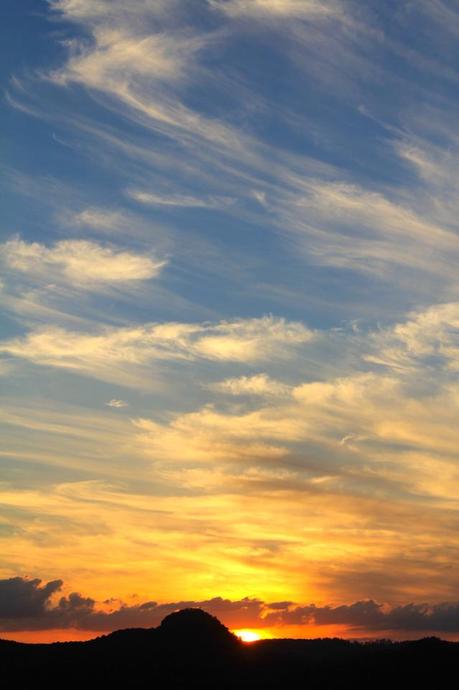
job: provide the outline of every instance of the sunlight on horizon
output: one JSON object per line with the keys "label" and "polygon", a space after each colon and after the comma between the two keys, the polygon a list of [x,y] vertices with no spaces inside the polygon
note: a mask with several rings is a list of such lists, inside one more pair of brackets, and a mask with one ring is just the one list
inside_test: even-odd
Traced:
{"label": "sunlight on horizon", "polygon": [[246,629],[237,630],[233,631],[235,635],[245,643],[251,643],[263,639],[260,634],[253,630]]}

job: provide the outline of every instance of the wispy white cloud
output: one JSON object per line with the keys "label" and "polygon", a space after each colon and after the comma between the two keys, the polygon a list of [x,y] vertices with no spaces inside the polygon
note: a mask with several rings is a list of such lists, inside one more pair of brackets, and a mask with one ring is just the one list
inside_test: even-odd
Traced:
{"label": "wispy white cloud", "polygon": [[128,403],[126,401],[119,399],[112,399],[105,404],[109,407],[120,409],[123,408],[128,407]]}
{"label": "wispy white cloud", "polygon": [[198,55],[214,42],[214,33],[194,30],[189,24],[183,29],[177,19],[182,12],[174,12],[174,6],[184,7],[181,3],[160,4],[154,6],[145,2],[131,3],[130,10],[121,2],[110,3],[101,1],[92,9],[87,2],[56,2],[52,4],[61,18],[82,24],[92,37],[92,41],[77,42],[69,46],[68,60],[63,67],[48,76],[54,83],[63,85],[80,84],[107,97],[106,105],[143,126],[148,130],[160,133],[193,150],[204,141],[226,155],[250,157],[246,137],[239,129],[220,119],[206,115],[186,105],[180,94],[181,86],[190,84],[198,75],[210,79],[211,75],[198,60]]}
{"label": "wispy white cloud", "polygon": [[122,0],[48,0],[53,10],[64,13],[68,16],[76,20],[90,20],[105,23],[108,17],[113,20],[120,21],[135,20],[137,16],[141,23],[146,17],[153,18],[163,16],[176,9],[177,5],[177,0],[156,0],[152,3],[148,0],[136,0],[136,2],[127,4]]}
{"label": "wispy white cloud", "polygon": [[61,368],[66,368],[104,380],[119,380],[131,385],[142,386],[142,378],[139,373],[133,382],[128,373],[156,361],[167,360],[189,361],[206,360],[221,362],[255,363],[275,359],[286,360],[300,346],[314,339],[315,334],[299,323],[268,316],[263,318],[221,322],[213,324],[168,323],[147,325],[129,328],[106,328],[96,333],[74,332],[57,327],[47,327],[31,332],[24,337],[1,342],[0,351],[39,364]]}
{"label": "wispy white cloud", "polygon": [[315,18],[335,16],[341,16],[343,12],[343,3],[338,0],[327,0],[323,1],[317,0],[210,0],[210,5],[232,17],[256,17],[291,18],[295,19],[308,18]]}
{"label": "wispy white cloud", "polygon": [[126,223],[126,218],[121,212],[95,207],[90,207],[73,214],[67,214],[65,219],[67,223],[80,227],[89,228],[95,230],[107,231],[122,228]]}
{"label": "wispy white cloud", "polygon": [[199,48],[191,40],[183,38],[180,43],[179,38],[163,34],[141,36],[133,35],[122,29],[107,29],[101,27],[95,30],[97,45],[86,50],[82,48],[71,58],[65,70],[54,74],[54,78],[62,82],[83,82],[89,87],[109,91],[124,88],[126,96],[130,85],[134,79],[148,77],[156,81],[178,79],[186,65],[186,56],[190,57],[193,50]]}
{"label": "wispy white cloud", "polygon": [[306,197],[297,199],[298,206],[318,213],[323,217],[339,220],[345,226],[352,225],[357,222],[359,227],[385,235],[386,237],[397,236],[409,237],[429,246],[437,246],[447,251],[457,250],[457,235],[431,222],[424,220],[413,210],[390,200],[380,193],[366,190],[353,185],[338,183],[332,184],[317,182],[305,182]]}
{"label": "wispy white cloud", "polygon": [[419,369],[423,370],[423,379],[426,383],[431,377],[427,377],[427,372],[430,368],[433,375],[438,381],[443,369],[450,376],[453,371],[459,371],[459,302],[435,305],[425,310],[412,313],[406,321],[383,330],[374,336],[378,349],[378,354],[370,354],[366,356],[367,361],[373,362],[397,370],[411,372]]}
{"label": "wispy white cloud", "polygon": [[[423,275],[425,283],[419,282],[417,288],[420,293],[424,288],[426,300],[433,284],[439,290],[443,284],[446,295],[458,286],[455,266],[459,256],[459,246],[456,233],[449,223],[445,223],[444,214],[435,213],[432,207],[428,209],[420,204],[417,198],[412,199],[412,207],[407,201],[391,198],[388,193],[375,192],[351,183],[322,181],[311,179],[291,179],[291,188],[283,195],[279,195],[276,204],[270,208],[275,215],[275,223],[283,233],[295,239],[306,257],[318,265],[333,266],[378,276],[380,279],[394,281],[401,287],[407,276],[406,270],[418,276]],[[409,289],[415,290],[412,278],[406,282]],[[399,271],[402,266],[406,272]]]}
{"label": "wispy white cloud", "polygon": [[29,243],[15,237],[0,246],[0,255],[9,270],[44,279],[48,282],[67,282],[81,289],[91,289],[106,285],[113,285],[151,279],[159,274],[166,262],[155,260],[150,257],[84,240],[61,240],[50,247],[36,242]]}
{"label": "wispy white cloud", "polygon": [[175,93],[169,90],[171,84],[189,78],[196,63],[196,55],[205,45],[208,39],[205,34],[170,26],[166,32],[155,21],[157,17],[165,16],[160,3],[156,8],[145,2],[133,3],[130,10],[118,2],[112,3],[100,1],[92,10],[87,3],[58,2],[53,5],[62,18],[84,24],[92,36],[92,43],[77,43],[71,46],[68,60],[64,67],[55,71],[49,78],[60,84],[80,83],[87,87],[109,95],[126,108],[143,113],[151,127],[180,129],[198,134],[201,126],[203,136],[218,136],[225,131],[225,127],[200,116],[182,104]]}
{"label": "wispy white cloud", "polygon": [[228,378],[222,381],[209,384],[209,386],[212,390],[234,396],[258,396],[267,397],[288,395],[291,389],[289,386],[271,378],[266,373],[262,373],[251,376],[245,376],[233,378]]}
{"label": "wispy white cloud", "polygon": [[171,195],[152,193],[140,190],[130,189],[127,193],[132,198],[142,204],[153,206],[166,206],[190,208],[208,208],[213,209],[224,208],[233,203],[234,199],[227,197],[200,197],[181,195],[177,194]]}
{"label": "wispy white cloud", "polygon": [[152,3],[147,0],[140,0],[127,4],[121,0],[48,0],[56,16],[87,27],[94,39],[91,46],[83,41],[69,43],[70,55],[65,70],[53,73],[56,79],[81,80],[96,88],[101,87],[105,78],[107,91],[117,82],[127,85],[134,76],[148,75],[151,79],[176,78],[186,65],[190,66],[193,50],[197,48],[194,34],[171,36],[169,31],[162,31],[156,21],[168,19],[169,14],[173,16],[180,3],[176,0],[158,0]]}
{"label": "wispy white cloud", "polygon": [[201,331],[194,345],[195,351],[202,357],[218,360],[225,360],[247,362],[254,362],[289,356],[290,349],[314,340],[315,333],[298,322],[292,322],[281,318],[269,317],[249,319],[230,322],[222,322],[214,326],[210,326]]}

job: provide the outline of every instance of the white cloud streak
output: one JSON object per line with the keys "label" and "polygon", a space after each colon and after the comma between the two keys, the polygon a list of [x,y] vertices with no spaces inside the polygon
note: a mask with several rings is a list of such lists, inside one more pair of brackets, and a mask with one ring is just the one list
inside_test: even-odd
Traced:
{"label": "white cloud streak", "polygon": [[69,223],[78,227],[91,228],[89,229],[106,231],[119,229],[126,224],[126,217],[120,212],[106,209],[90,207],[66,217],[65,220]]}
{"label": "white cloud streak", "polygon": [[231,17],[276,18],[288,18],[297,19],[318,18],[342,16],[343,10],[343,4],[335,0],[327,0],[323,1],[317,0],[210,0],[211,6],[225,13]]}
{"label": "white cloud streak", "polygon": [[283,396],[289,393],[290,387],[279,381],[274,380],[264,373],[260,373],[252,376],[245,376],[233,378],[229,378],[209,385],[209,389],[233,396],[251,396],[270,397]]}
{"label": "white cloud streak", "polygon": [[120,409],[128,407],[128,403],[127,402],[120,399],[112,399],[106,403],[107,406],[113,408]]}
{"label": "white cloud streak", "polygon": [[[69,369],[105,380],[125,380],[129,371],[162,360],[231,362],[248,364],[276,359],[284,360],[289,358],[296,348],[313,340],[315,334],[301,324],[268,316],[263,318],[200,324],[172,323],[155,324],[129,328],[107,328],[97,333],[72,332],[58,327],[47,327],[30,333],[23,338],[18,338],[0,343],[0,351],[38,364]],[[138,376],[133,385],[140,385]]]}
{"label": "white cloud streak", "polygon": [[149,257],[105,246],[91,241],[81,240],[62,240],[50,247],[36,242],[28,243],[16,237],[0,246],[0,255],[9,270],[49,281],[67,282],[81,289],[90,289],[102,286],[148,280],[157,276],[165,265],[166,261],[156,261]]}
{"label": "white cloud streak", "polygon": [[204,208],[215,209],[224,208],[235,201],[229,197],[208,197],[202,198],[177,194],[171,195],[159,194],[134,189],[127,192],[130,197],[142,204],[153,206],[165,206],[187,208]]}

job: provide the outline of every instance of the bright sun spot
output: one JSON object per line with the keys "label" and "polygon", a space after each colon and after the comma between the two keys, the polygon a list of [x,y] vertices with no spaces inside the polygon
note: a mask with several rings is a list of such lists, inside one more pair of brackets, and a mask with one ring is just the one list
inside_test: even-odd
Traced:
{"label": "bright sun spot", "polygon": [[234,634],[238,637],[244,642],[248,643],[256,641],[262,638],[261,637],[257,632],[251,630],[247,630],[243,629],[245,630],[236,630],[235,629]]}

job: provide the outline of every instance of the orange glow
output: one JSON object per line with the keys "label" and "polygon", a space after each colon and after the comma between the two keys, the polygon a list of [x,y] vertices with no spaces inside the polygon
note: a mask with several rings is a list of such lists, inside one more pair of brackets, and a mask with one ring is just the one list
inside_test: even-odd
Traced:
{"label": "orange glow", "polygon": [[0,632],[0,639],[11,640],[24,643],[43,644],[58,642],[86,641],[107,633],[100,633],[102,632],[77,630],[78,629],[56,629],[40,631],[26,631],[4,632]]}
{"label": "orange glow", "polygon": [[[366,631],[356,631],[343,625],[335,626],[310,626],[293,625],[274,627],[267,629],[235,629],[231,631],[245,643],[249,644],[264,639],[308,639],[340,637],[344,639],[364,639],[386,637],[396,640],[417,639],[426,635],[434,635],[436,631],[426,631],[421,634],[417,631],[410,633],[403,631],[386,631],[382,634],[377,634]],[[79,641],[86,641],[108,633],[106,631],[102,632],[71,629],[56,629],[43,631],[28,631],[0,632],[0,639],[12,640],[20,642],[39,644],[56,642]],[[455,633],[442,633],[441,637],[446,640],[459,641],[459,635]]]}

